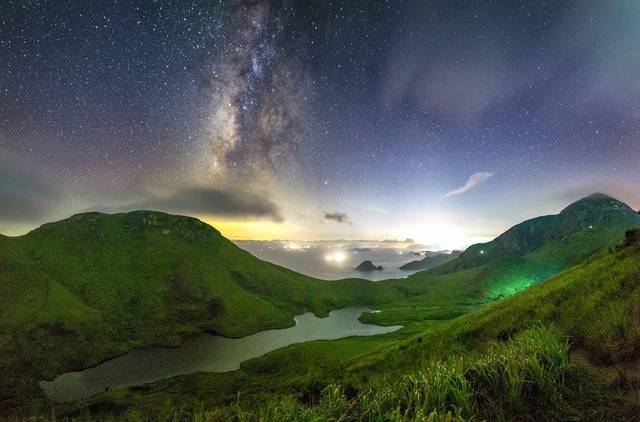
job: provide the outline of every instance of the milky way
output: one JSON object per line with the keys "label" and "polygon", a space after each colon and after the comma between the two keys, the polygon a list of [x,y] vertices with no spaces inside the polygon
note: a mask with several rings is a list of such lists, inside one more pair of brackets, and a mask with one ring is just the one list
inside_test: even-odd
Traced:
{"label": "milky way", "polygon": [[305,102],[310,94],[310,89],[305,85],[304,68],[296,63],[297,55],[288,56],[288,51],[283,46],[291,35],[284,31],[287,11],[272,7],[266,2],[258,2],[251,5],[234,7],[222,40],[215,43],[221,45],[216,55],[208,59],[203,74],[209,104],[204,107],[206,115],[206,132],[202,139],[203,164],[205,172],[214,178],[231,178],[233,182],[250,183],[255,180],[261,185],[275,176],[294,167],[298,146],[302,139],[306,116],[308,112]]}
{"label": "milky way", "polygon": [[606,191],[638,207],[640,141],[640,4],[633,1],[470,2],[466,1],[233,1],[215,2],[139,2],[3,1],[0,13],[0,232],[20,233],[43,222],[87,210],[117,211],[146,206],[198,216],[221,227],[227,236],[303,238],[416,238],[423,242],[448,237],[464,242],[491,236],[512,224],[533,215],[555,212],[567,202],[594,191]]}

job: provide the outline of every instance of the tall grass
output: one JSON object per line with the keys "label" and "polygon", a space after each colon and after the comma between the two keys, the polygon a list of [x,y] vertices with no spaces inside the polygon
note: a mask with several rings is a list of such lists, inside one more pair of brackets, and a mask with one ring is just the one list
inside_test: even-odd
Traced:
{"label": "tall grass", "polygon": [[507,420],[527,415],[531,409],[550,409],[561,401],[565,375],[569,367],[568,344],[555,329],[537,327],[526,330],[510,341],[495,345],[480,357],[452,357],[446,360],[430,363],[423,369],[393,378],[388,376],[373,381],[363,390],[348,398],[342,385],[332,384],[326,387],[317,401],[312,404],[304,404],[294,395],[269,400],[256,408],[246,407],[239,403],[211,410],[200,408],[189,413],[183,410],[165,415],[167,420],[219,421],[369,421],[420,421],[447,422],[471,420]]}

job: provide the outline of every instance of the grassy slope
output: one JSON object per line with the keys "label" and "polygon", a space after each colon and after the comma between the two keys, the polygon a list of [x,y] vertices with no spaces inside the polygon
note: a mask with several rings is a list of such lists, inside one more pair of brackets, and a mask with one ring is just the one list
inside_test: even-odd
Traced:
{"label": "grassy slope", "polygon": [[619,243],[624,236],[624,231],[627,226],[588,229],[549,243],[524,256],[509,257],[474,268],[462,271],[441,273],[437,271],[429,271],[417,273],[404,280],[400,280],[395,284],[396,288],[404,293],[405,297],[377,307],[383,312],[367,315],[362,318],[368,322],[383,324],[405,324],[427,320],[444,320],[461,315],[475,309],[480,305],[489,303],[517,292],[583,261],[600,250]]}
{"label": "grassy slope", "polygon": [[21,387],[33,390],[33,381],[75,368],[85,367],[142,345],[157,344],[176,345],[185,334],[206,330],[232,336],[241,336],[264,329],[293,325],[292,316],[309,309],[320,315],[355,302],[384,301],[397,299],[401,293],[360,280],[346,280],[339,282],[323,282],[259,260],[235,246],[212,228],[194,219],[142,211],[126,214],[82,214],[61,222],[46,225],[22,237],[0,239],[0,370],[4,376],[0,384],[0,397],[7,397],[16,391],[27,397]]}
{"label": "grassy slope", "polygon": [[[420,362],[426,359],[443,358],[453,353],[465,354],[467,350],[485,351],[489,345],[511,337],[531,326],[551,324],[568,336],[576,363],[586,358],[587,367],[598,372],[598,378],[609,381],[610,385],[603,386],[601,393],[605,394],[624,384],[637,392],[640,382],[638,367],[640,360],[640,245],[615,253],[604,252],[588,261],[517,294],[496,303],[477,313],[439,324],[419,337],[408,343],[401,353],[386,353],[384,357],[372,356],[369,361],[361,361],[360,365],[368,371],[405,371],[409,362]],[[583,387],[584,376],[567,386],[571,390],[568,394],[576,394],[576,406],[585,406],[574,410],[584,416],[595,417],[622,410],[638,415],[638,407],[621,401],[619,397],[613,397],[610,403],[599,403],[592,397],[580,396],[579,389]]]}
{"label": "grassy slope", "polygon": [[606,195],[596,194],[575,202],[564,209],[557,215],[539,217],[516,225],[490,242],[471,246],[457,258],[434,269],[414,274],[404,281],[400,281],[394,286],[405,293],[406,297],[381,307],[382,313],[366,315],[364,320],[381,324],[394,324],[437,319],[446,319],[463,314],[481,305],[512,294],[581,262],[598,251],[619,243],[627,229],[640,225],[640,216],[626,205]]}
{"label": "grassy slope", "polygon": [[[478,312],[420,329],[416,327],[404,333],[370,338],[308,343],[285,348],[246,363],[240,371],[230,374],[200,374],[186,376],[133,389],[120,389],[97,397],[88,402],[93,411],[119,412],[129,410],[120,416],[159,418],[176,416],[176,404],[194,406],[196,416],[212,419],[233,415],[251,420],[259,413],[267,420],[278,420],[291,415],[305,419],[323,418],[337,414],[358,419],[375,405],[384,417],[390,417],[398,406],[412,416],[452,411],[468,418],[535,420],[545,419],[632,420],[640,413],[637,393],[640,389],[640,244],[615,253],[605,252],[559,275],[493,304]],[[562,349],[565,342],[570,344],[570,365],[557,370],[564,360]],[[332,381],[342,392],[327,397],[320,392]],[[237,401],[241,402],[215,409],[216,403]],[[416,379],[437,380],[421,384]]]}
{"label": "grassy slope", "polygon": [[439,267],[431,272],[441,274],[470,269],[512,257],[524,256],[551,243],[562,240],[574,234],[590,230],[595,232],[640,224],[640,216],[627,205],[615,199],[603,194],[595,194],[574,202],[562,210],[559,214],[539,217],[525,221],[511,228],[490,242],[473,245],[463,252],[459,258]]}
{"label": "grassy slope", "polygon": [[[640,379],[640,244],[614,254],[606,252],[553,278],[540,283],[526,290],[492,305],[480,312],[442,323],[425,333],[421,342],[410,342],[403,353],[386,353],[383,359],[373,355],[370,361],[360,363],[369,371],[404,371],[408,362],[420,362],[426,356],[440,358],[456,352],[462,354],[467,350],[485,350],[487,345],[511,337],[529,327],[538,324],[552,324],[568,337],[574,354],[574,362],[595,372],[600,381],[607,382],[594,397],[582,396],[578,390],[586,387],[582,383],[584,376],[572,381],[569,394],[575,394],[576,406],[585,408],[574,410],[584,417],[592,418],[609,417],[619,410],[625,415],[638,415],[637,401]],[[622,395],[631,393],[637,402],[634,406],[616,396],[604,399],[618,388],[623,388]],[[596,396],[601,393],[604,401],[600,402]]]}
{"label": "grassy slope", "polygon": [[5,376],[0,383],[0,396],[29,401],[40,393],[33,381],[66,371],[87,366],[140,346],[153,344],[176,345],[184,335],[204,330],[214,331],[231,336],[240,336],[263,329],[290,325],[294,314],[310,309],[321,316],[331,309],[354,304],[369,304],[381,308],[384,312],[366,315],[364,319],[383,324],[420,324],[424,321],[449,319],[476,309],[493,300],[513,293],[581,261],[599,249],[618,242],[625,227],[618,225],[591,228],[547,244],[522,257],[510,257],[464,271],[443,274],[437,271],[419,273],[407,279],[373,283],[354,279],[326,283],[259,260],[235,246],[212,228],[194,219],[144,211],[125,214],[82,214],[61,222],[49,224],[19,238],[0,237],[0,348],[0,369]]}

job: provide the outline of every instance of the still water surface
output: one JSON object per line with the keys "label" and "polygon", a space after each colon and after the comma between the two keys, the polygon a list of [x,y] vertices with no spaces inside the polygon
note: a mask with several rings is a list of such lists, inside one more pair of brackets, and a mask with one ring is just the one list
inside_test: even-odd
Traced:
{"label": "still water surface", "polygon": [[392,332],[402,328],[398,326],[385,327],[361,323],[357,318],[368,308],[360,307],[350,307],[330,312],[329,317],[319,318],[311,313],[307,313],[294,317],[296,325],[289,328],[263,331],[240,339],[234,339],[208,334],[201,334],[190,338],[177,348],[149,348],[139,349],[82,371],[65,373],[51,381],[42,381],[40,384],[49,398],[55,401],[65,401],[85,398],[111,387],[139,385],[178,375],[201,371],[210,372],[224,372],[238,369],[241,362],[260,356],[277,349],[292,344],[321,339],[335,339],[352,336],[368,336]]}

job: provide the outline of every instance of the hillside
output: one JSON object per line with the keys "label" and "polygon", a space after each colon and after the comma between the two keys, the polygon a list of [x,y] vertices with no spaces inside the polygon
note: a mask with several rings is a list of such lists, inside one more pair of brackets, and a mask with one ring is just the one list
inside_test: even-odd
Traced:
{"label": "hillside", "polygon": [[[341,398],[347,402],[339,412],[352,415],[377,400],[383,410],[392,413],[397,405],[410,416],[435,412],[443,416],[448,410],[465,418],[521,420],[635,420],[640,412],[638,397],[640,380],[640,244],[617,252],[604,252],[596,258],[497,303],[482,311],[438,325],[413,339],[401,342],[398,347],[351,365],[345,378],[354,377],[358,374],[404,374],[388,390],[384,389],[384,375],[361,388],[367,399],[360,394],[350,399],[345,396],[328,396],[312,410],[320,414],[332,406],[338,406]],[[457,354],[464,361],[459,365],[451,354]],[[478,355],[470,356],[466,350],[474,350]],[[391,395],[394,399],[384,399],[384,394]],[[432,381],[420,380],[427,375]],[[407,392],[391,393],[404,388]],[[496,401],[492,406],[488,397]]]}
{"label": "hillside", "polygon": [[70,370],[93,365],[106,359],[145,345],[174,345],[190,333],[209,331],[235,337],[270,328],[294,325],[292,316],[310,310],[320,315],[355,302],[390,301],[401,296],[399,292],[361,280],[326,282],[314,279],[257,259],[220,235],[218,231],[196,219],[146,211],[124,214],[80,214],[63,221],[47,224],[21,237],[0,237],[0,370],[3,376],[0,382],[0,397],[25,396],[24,391],[40,394],[34,382]]}
{"label": "hillside", "polygon": [[70,408],[73,414],[82,415],[90,409],[134,420],[148,418],[261,421],[294,420],[368,420],[378,418],[396,420],[636,420],[640,410],[640,311],[640,244],[635,243],[600,254],[584,263],[477,312],[445,322],[423,326],[401,336],[389,335],[372,338],[307,343],[285,348],[248,362],[238,372],[226,374],[195,374],[131,389],[119,389]]}
{"label": "hillside", "polygon": [[[43,395],[36,382],[71,370],[83,368],[143,346],[179,344],[186,335],[206,331],[236,337],[270,328],[291,326],[294,315],[309,311],[325,316],[329,310],[351,305],[374,305],[381,312],[362,315],[362,321],[406,326],[401,332],[384,338],[399,339],[436,321],[448,320],[481,308],[496,300],[513,294],[585,260],[597,252],[620,242],[626,229],[638,225],[639,217],[625,205],[604,196],[591,196],[568,207],[557,218],[543,217],[565,235],[546,234],[535,241],[536,247],[510,249],[496,246],[491,250],[528,251],[525,255],[510,255],[464,270],[452,271],[449,264],[470,262],[464,255],[439,268],[414,274],[408,278],[373,283],[363,280],[320,281],[257,259],[220,235],[218,231],[196,219],[148,211],[109,215],[96,213],[80,214],[59,222],[47,224],[21,237],[0,237],[0,374],[0,398],[7,407],[38,406]],[[358,340],[356,350],[364,353],[380,342],[388,344],[388,340]],[[497,238],[495,245],[508,245],[514,228]],[[336,355],[338,360],[354,355],[343,350]]]}
{"label": "hillside", "polygon": [[395,284],[407,297],[378,307],[382,312],[375,314],[367,314],[363,319],[369,322],[385,324],[404,324],[413,321],[450,319],[475,309],[479,306],[510,295],[582,262],[600,250],[609,248],[621,242],[627,229],[640,226],[640,216],[628,206],[605,195],[597,194],[578,201],[568,206],[559,215],[541,217],[518,224],[490,242],[471,246],[459,257],[434,269],[416,273]]}
{"label": "hillside", "polygon": [[[527,356],[505,356],[501,347],[516,344],[522,354],[529,353],[525,344],[517,343],[533,333],[532,342],[540,341],[543,347],[554,347],[552,354],[535,362],[523,363],[525,367],[514,366],[514,370],[526,370],[526,365],[531,365],[539,374],[530,373],[525,377],[535,388],[527,389],[520,385],[515,391],[504,390],[495,409],[487,408],[481,394],[493,393],[481,390],[488,387],[474,383],[474,368],[459,374],[471,384],[471,400],[476,403],[462,413],[465,418],[474,415],[492,419],[501,414],[508,419],[585,420],[635,420],[640,412],[638,393],[640,389],[640,244],[636,242],[624,248],[603,252],[588,261],[477,312],[440,324],[393,350],[353,365],[351,375],[363,370],[369,373],[422,371],[425,359],[439,361],[451,368],[451,355],[456,353],[463,357],[471,349],[483,356],[494,354],[497,376],[500,370],[499,360],[526,360]],[[563,342],[568,344],[568,365],[562,378],[546,385],[557,368]],[[429,409],[442,412],[460,404],[452,394]],[[505,385],[494,384],[489,390],[509,387],[509,380]],[[557,333],[547,339],[546,328]],[[543,332],[535,331],[544,326]],[[510,397],[514,393],[520,397]]]}
{"label": "hillside", "polygon": [[628,227],[640,223],[640,215],[627,205],[615,199],[603,194],[595,194],[570,204],[557,215],[545,216],[528,220],[513,227],[490,242],[472,245],[457,259],[437,269],[438,273],[466,270],[514,256],[524,256],[548,244],[562,239],[573,234],[588,230],[597,231]]}

